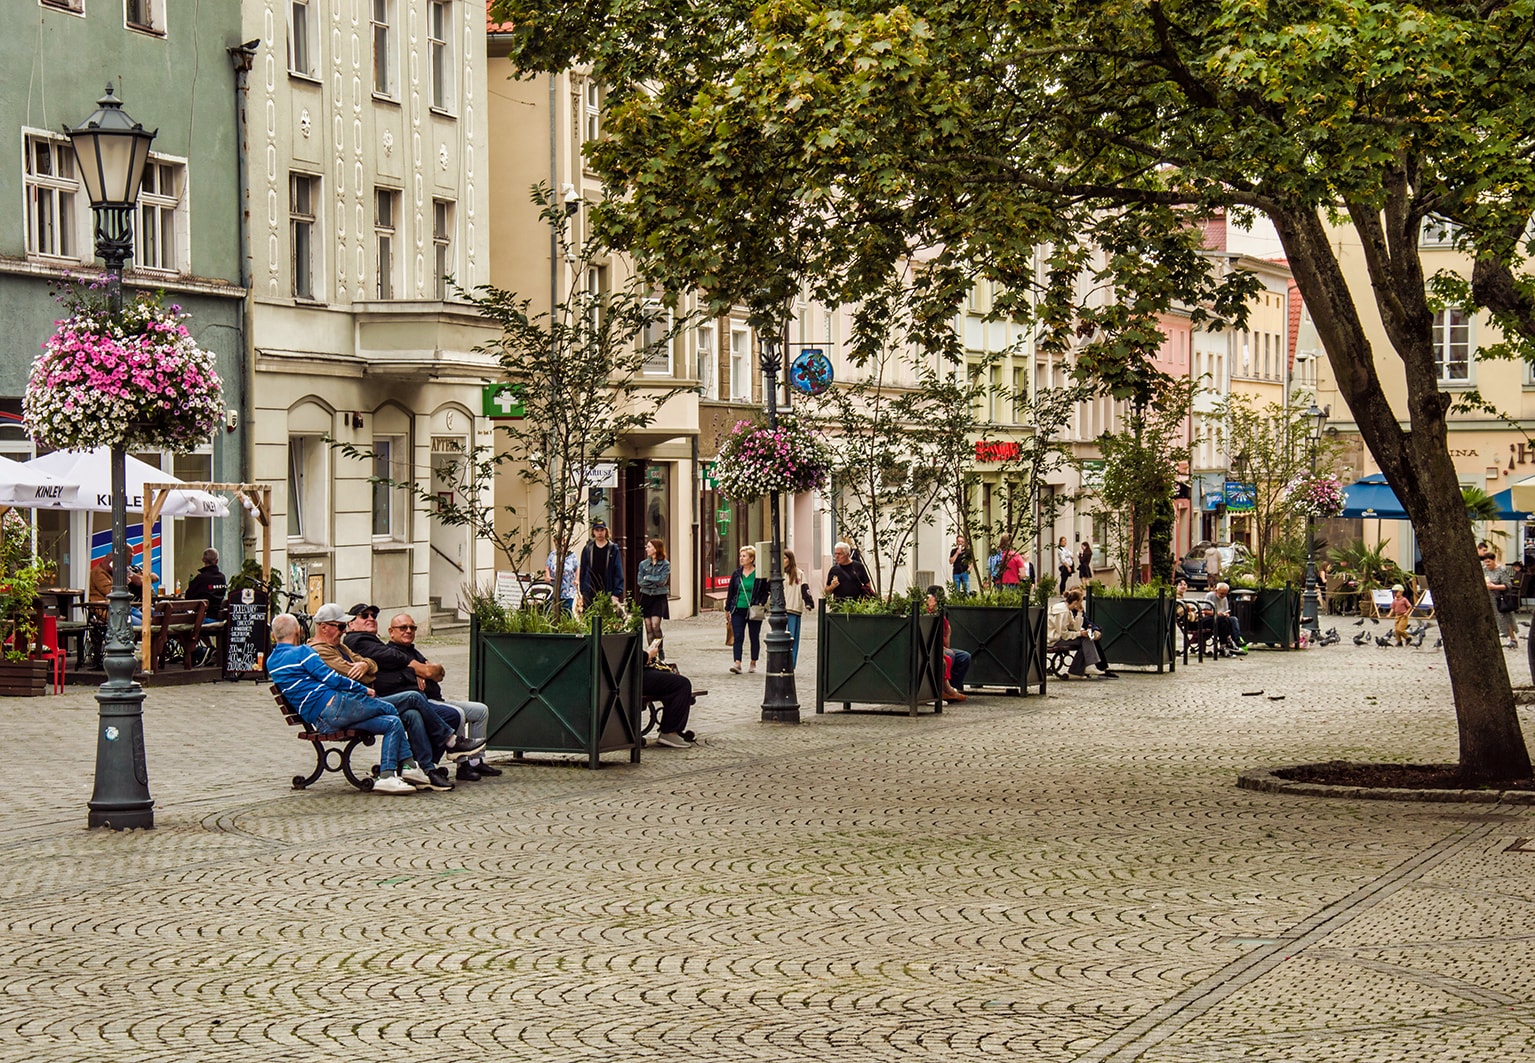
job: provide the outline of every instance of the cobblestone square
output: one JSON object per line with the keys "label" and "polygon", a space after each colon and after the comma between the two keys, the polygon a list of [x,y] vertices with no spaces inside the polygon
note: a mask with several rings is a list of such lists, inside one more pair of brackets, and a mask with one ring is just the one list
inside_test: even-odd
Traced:
{"label": "cobblestone square", "polygon": [[[92,689],[0,703],[14,756],[0,829],[0,1061],[467,1059],[950,1060],[1005,1057],[1031,1061],[1504,1061],[1535,1055],[1535,817],[1526,807],[1305,798],[1236,789],[1238,772],[1332,758],[1454,760],[1455,735],[1444,662],[1438,651],[1341,646],[1180,666],[1176,673],[1050,686],[1048,697],[977,696],[936,716],[814,713],[812,637],[801,648],[801,727],[760,724],[762,674],[733,676],[718,617],[668,622],[668,651],[709,695],[695,709],[696,748],[646,749],[639,766],[613,756],[597,773],[567,762],[497,756],[505,776],[399,799],[356,793],[335,775],[300,793],[288,781],[313,758],[279,718],[262,683],[149,689],[145,707],[148,760],[158,826],[150,832],[87,831],[96,708]],[[448,695],[464,692],[467,646],[427,645],[449,668]]]}

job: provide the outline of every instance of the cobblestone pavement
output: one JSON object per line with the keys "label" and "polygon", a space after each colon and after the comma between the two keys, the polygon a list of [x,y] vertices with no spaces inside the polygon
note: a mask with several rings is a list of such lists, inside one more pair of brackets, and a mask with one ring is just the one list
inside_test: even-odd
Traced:
{"label": "cobblestone pavement", "polygon": [[[813,641],[802,652],[802,727],[758,723],[762,675],[731,676],[718,620],[670,621],[668,649],[710,694],[694,712],[699,746],[613,759],[598,773],[558,762],[507,763],[504,777],[399,799],[355,793],[334,775],[304,793],[288,787],[308,755],[256,684],[149,690],[145,726],[157,830],[86,831],[95,705],[90,689],[43,699],[0,699],[11,762],[0,826],[0,1061],[465,1059],[948,1060],[1007,1057],[1030,1061],[1510,1061],[1535,1052],[1535,809],[1320,799],[1243,792],[1233,785],[1241,769],[1335,758],[1453,760],[1455,729],[1439,652],[1342,646],[1180,667],[1176,674],[1051,686],[1048,698],[976,697],[937,716],[813,714]],[[436,644],[436,654],[462,690],[467,648]]]}

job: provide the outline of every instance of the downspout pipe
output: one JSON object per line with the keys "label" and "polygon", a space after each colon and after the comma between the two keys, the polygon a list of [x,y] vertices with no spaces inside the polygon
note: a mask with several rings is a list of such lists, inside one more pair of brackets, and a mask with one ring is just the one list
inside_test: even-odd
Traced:
{"label": "downspout pipe", "polygon": [[[240,316],[241,373],[236,413],[239,421],[235,426],[239,451],[238,478],[242,483],[253,482],[253,414],[254,340],[252,326],[253,298],[248,167],[248,109],[249,77],[261,40],[255,39],[227,49],[235,74],[235,85],[237,172],[237,232],[240,288],[244,291]],[[241,559],[246,556],[255,543],[256,527],[253,518],[247,513],[242,522]]]}

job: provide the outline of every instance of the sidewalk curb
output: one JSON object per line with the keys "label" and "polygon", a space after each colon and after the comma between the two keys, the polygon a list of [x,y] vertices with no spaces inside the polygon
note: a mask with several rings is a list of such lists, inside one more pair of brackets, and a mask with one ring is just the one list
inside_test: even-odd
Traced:
{"label": "sidewalk curb", "polygon": [[1298,782],[1280,777],[1276,772],[1293,770],[1301,764],[1255,771],[1239,775],[1236,784],[1240,788],[1259,792],[1300,796],[1378,800],[1406,802],[1469,803],[1530,805],[1535,804],[1535,791],[1521,790],[1495,790],[1364,787]]}

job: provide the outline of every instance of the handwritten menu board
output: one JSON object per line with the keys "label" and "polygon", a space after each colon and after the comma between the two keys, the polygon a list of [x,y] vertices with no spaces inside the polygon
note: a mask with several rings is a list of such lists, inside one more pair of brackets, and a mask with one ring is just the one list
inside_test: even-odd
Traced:
{"label": "handwritten menu board", "polygon": [[267,604],[263,597],[259,598],[252,589],[246,588],[231,594],[227,608],[226,653],[223,677],[231,680],[261,677],[268,644]]}

